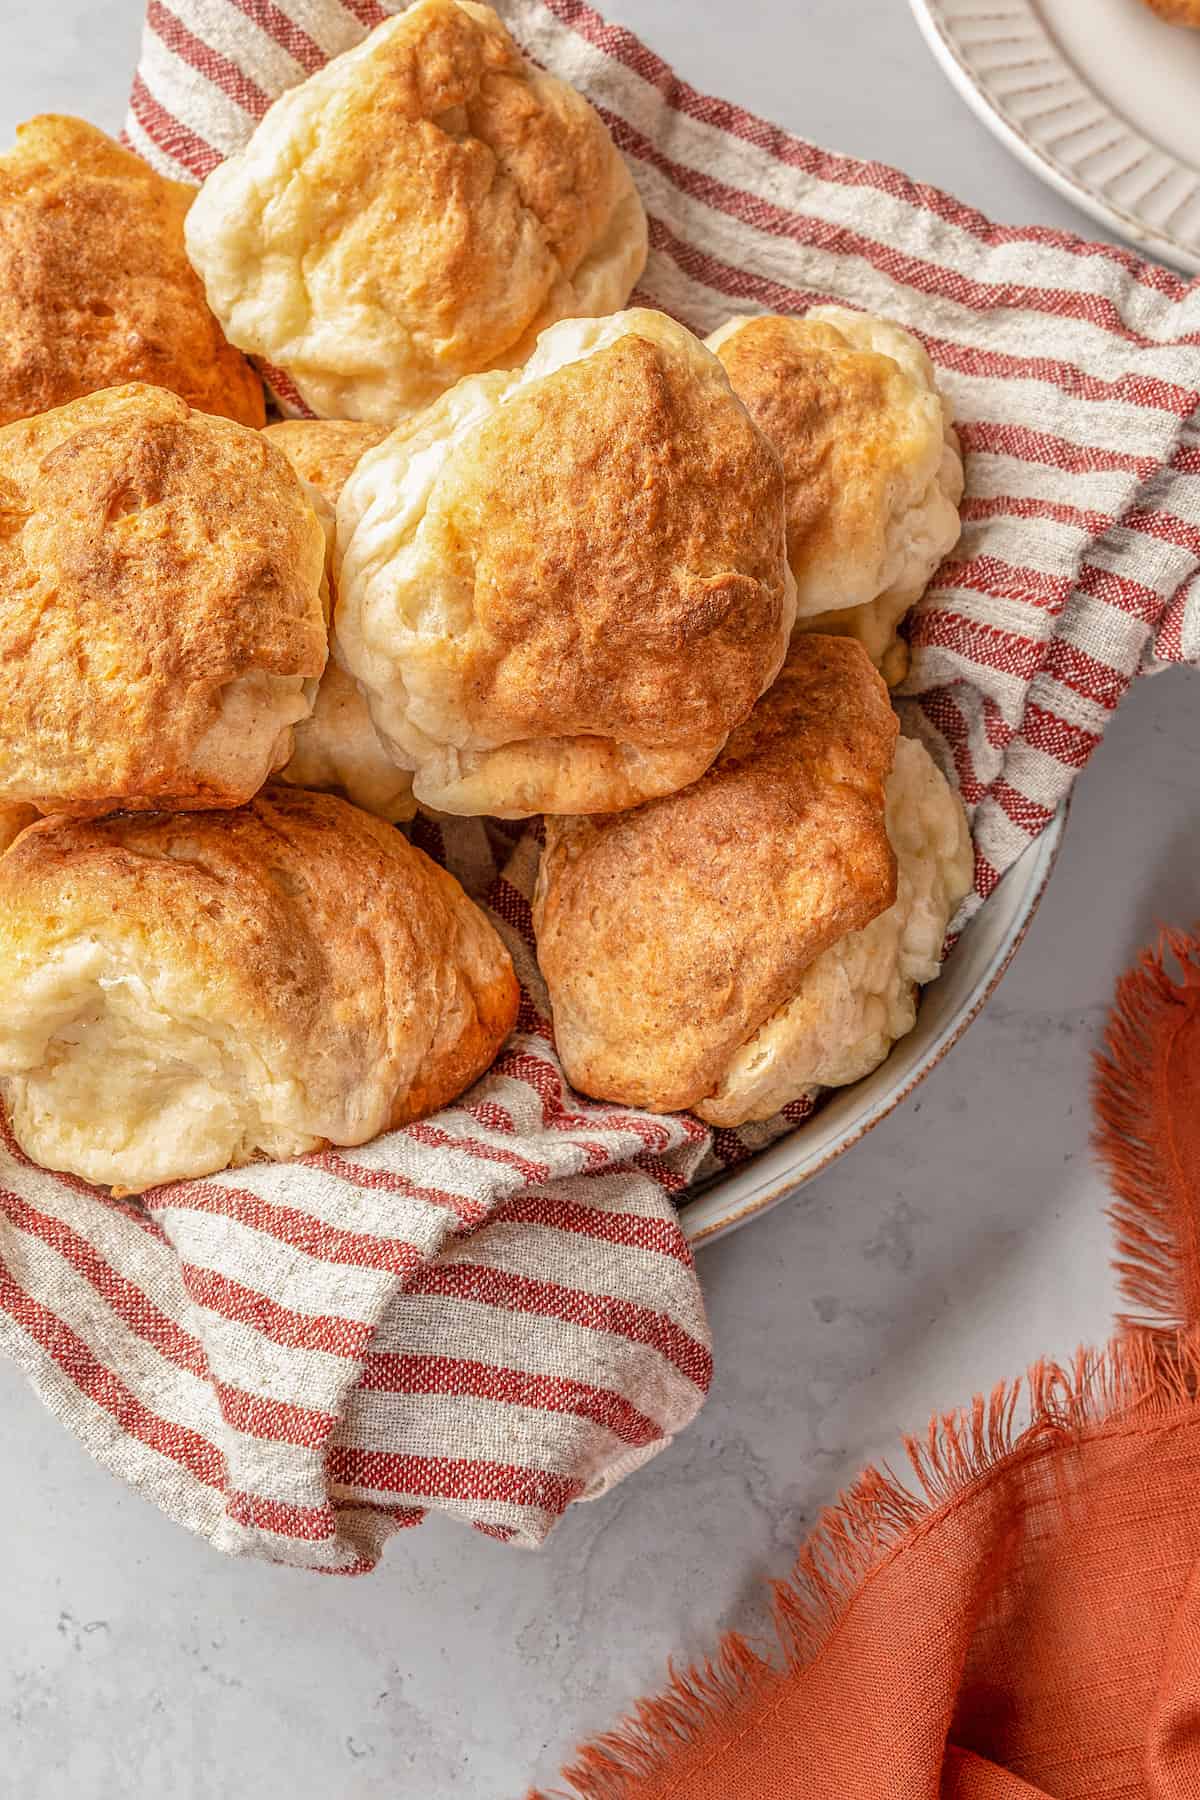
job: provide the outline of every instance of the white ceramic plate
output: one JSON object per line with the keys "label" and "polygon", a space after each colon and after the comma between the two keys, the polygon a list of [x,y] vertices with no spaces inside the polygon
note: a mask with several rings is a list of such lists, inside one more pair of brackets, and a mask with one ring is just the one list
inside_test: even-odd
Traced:
{"label": "white ceramic plate", "polygon": [[708,1241],[757,1217],[826,1167],[901,1103],[967,1030],[1001,979],[1026,933],[1053,870],[1066,821],[1065,805],[963,932],[937,981],[925,990],[915,1028],[874,1072],[852,1087],[836,1091],[813,1117],[741,1168],[719,1178],[681,1209],[681,1223],[693,1244]]}
{"label": "white ceramic plate", "polygon": [[916,19],[942,67],[985,124],[1032,169],[1113,232],[1134,242],[1140,249],[1189,271],[1200,271],[1200,33],[1164,23],[1142,0],[910,0]]}

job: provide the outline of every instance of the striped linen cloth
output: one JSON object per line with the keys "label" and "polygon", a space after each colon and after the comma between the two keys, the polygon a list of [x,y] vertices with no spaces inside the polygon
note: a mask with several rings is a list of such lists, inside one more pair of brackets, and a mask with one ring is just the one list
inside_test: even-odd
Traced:
{"label": "striped linen cloth", "polygon": [[[538,847],[533,828],[418,820],[413,834],[488,905],[513,952],[525,991],[518,1029],[494,1070],[453,1109],[366,1146],[167,1187],[132,1205],[30,1167],[9,1138],[0,1143],[0,1343],[96,1458],[220,1548],[343,1574],[372,1568],[387,1537],[438,1507],[506,1541],[537,1545],[573,1499],[593,1497],[661,1449],[701,1405],[712,1368],[703,1305],[675,1203],[696,1176],[737,1160],[804,1113],[740,1134],[587,1102],[563,1082],[532,951],[529,900]],[[578,0],[501,0],[499,10],[527,53],[580,87],[602,111],[634,170],[650,215],[652,252],[640,296],[706,333],[732,311],[799,309],[828,298],[889,314],[921,334],[954,401],[969,468],[963,539],[912,622],[913,666],[901,708],[959,788],[974,821],[977,907],[1057,809],[1135,674],[1200,657],[1200,290],[1130,254],[1045,229],[1008,229],[891,169],[824,152],[678,81],[651,51]],[[197,180],[246,137],[275,95],[357,40],[387,12],[369,0],[151,0],[126,134],[160,171]]]}

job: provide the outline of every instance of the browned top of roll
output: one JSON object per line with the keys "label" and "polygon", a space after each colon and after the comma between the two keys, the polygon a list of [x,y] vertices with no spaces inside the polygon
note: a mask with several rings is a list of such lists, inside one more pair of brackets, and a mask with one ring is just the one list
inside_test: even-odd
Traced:
{"label": "browned top of roll", "polygon": [[262,386],[250,363],[227,343],[184,250],[183,222],[196,190],[163,177],[96,128],[72,116],[42,115],[19,127],[15,146],[0,158],[0,424],[48,410],[88,392],[139,380],[169,388],[200,409],[258,427],[265,419]]}
{"label": "browned top of roll", "polygon": [[884,790],[898,729],[883,683],[856,642],[813,635],[796,639],[781,675],[703,778],[690,788],[621,815],[546,820],[546,846],[534,907],[539,959],[552,1000],[557,1045],[571,1080],[584,1092],[666,1112],[686,1108],[714,1090],[732,1054],[794,992],[803,969],[835,939],[869,922],[895,899],[895,863],[885,827]]}

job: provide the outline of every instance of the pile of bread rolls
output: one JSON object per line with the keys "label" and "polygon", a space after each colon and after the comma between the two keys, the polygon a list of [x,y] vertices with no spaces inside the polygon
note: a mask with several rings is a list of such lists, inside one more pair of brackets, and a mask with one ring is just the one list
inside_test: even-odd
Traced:
{"label": "pile of bread rolls", "polygon": [[[515,1020],[519,990],[502,940],[457,883],[394,827],[415,813],[547,819],[533,919],[561,1059],[582,1094],[733,1126],[868,1071],[910,1025],[973,867],[963,808],[920,744],[900,738],[887,690],[907,669],[899,623],[957,537],[963,470],[947,407],[920,344],[895,325],[841,309],[731,320],[705,343],[660,311],[625,307],[646,259],[647,223],[630,174],[597,113],[571,88],[525,61],[490,8],[464,0],[421,0],[281,98],[198,192],[166,180],[80,120],[37,118],[0,164],[0,1082],[14,1138],[36,1162],[127,1193],[248,1162],[355,1144],[453,1101],[490,1066]],[[269,424],[254,360],[317,417]]]}

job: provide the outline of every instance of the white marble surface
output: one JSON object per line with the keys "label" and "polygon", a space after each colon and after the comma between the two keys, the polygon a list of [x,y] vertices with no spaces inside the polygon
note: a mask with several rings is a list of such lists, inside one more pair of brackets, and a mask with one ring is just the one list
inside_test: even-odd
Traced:
{"label": "white marble surface", "polygon": [[[1173,673],[1134,692],[1081,785],[1057,875],[1018,961],[978,1024],[914,1099],[832,1170],[756,1226],[701,1253],[716,1339],[717,1375],[709,1405],[690,1435],[605,1502],[573,1510],[541,1556],[522,1555],[439,1521],[400,1537],[373,1578],[346,1584],[222,1560],[121,1489],[52,1423],[10,1368],[0,1365],[0,1510],[8,1548],[0,1609],[0,1789],[23,1800],[366,1800],[517,1799],[531,1778],[549,1779],[570,1747],[660,1680],[667,1656],[703,1651],[718,1627],[761,1624],[763,1578],[784,1573],[804,1528],[864,1460],[894,1452],[898,1432],[1036,1358],[1106,1336],[1113,1304],[1102,1186],[1088,1153],[1088,1065],[1116,975],[1161,919],[1186,924],[1200,912],[1195,820],[1200,716],[1195,678]],[[608,0],[691,79],[836,147],[897,162],[1005,219],[1075,225],[1071,210],[1017,166],[953,98],[922,48],[902,0],[756,0]],[[116,128],[139,28],[137,0],[4,0],[0,133],[36,109],[74,110]]]}

